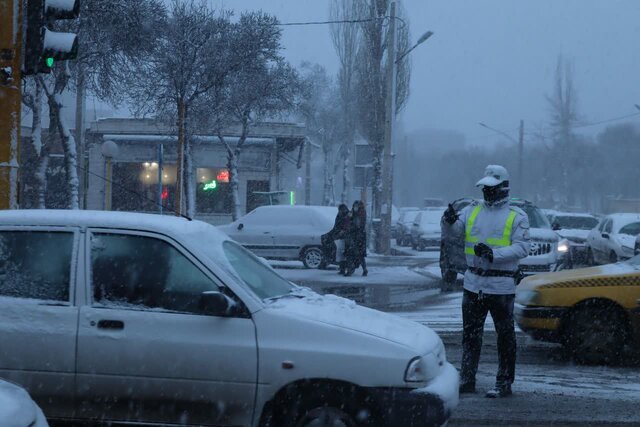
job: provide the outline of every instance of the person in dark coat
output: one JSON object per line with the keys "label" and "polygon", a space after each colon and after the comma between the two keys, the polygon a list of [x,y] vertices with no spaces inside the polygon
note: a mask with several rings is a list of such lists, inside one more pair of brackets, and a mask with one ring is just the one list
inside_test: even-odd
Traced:
{"label": "person in dark coat", "polygon": [[366,235],[366,210],[363,202],[359,201],[355,201],[352,207],[350,223],[349,224],[349,230],[346,241],[346,251],[347,271],[345,275],[349,276],[353,274],[357,267],[362,266],[363,272],[363,276],[367,276],[368,272],[366,264],[366,250],[367,246]]}
{"label": "person in dark coat", "polygon": [[338,212],[335,219],[333,228],[321,237],[321,241],[323,254],[323,260],[321,268],[326,268],[327,263],[335,260],[340,267],[341,274],[344,274],[346,267],[344,252],[344,240],[349,230],[349,210],[346,204],[341,204],[338,208]]}

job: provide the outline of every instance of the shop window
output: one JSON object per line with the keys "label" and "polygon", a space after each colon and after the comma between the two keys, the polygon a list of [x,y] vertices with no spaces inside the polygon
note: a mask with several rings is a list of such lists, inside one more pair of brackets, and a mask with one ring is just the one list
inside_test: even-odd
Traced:
{"label": "shop window", "polygon": [[175,203],[176,184],[176,165],[164,164],[162,172],[162,193],[160,201],[158,199],[158,163],[150,161],[135,163],[113,163],[112,205],[114,211],[136,211],[157,212],[159,208],[159,202],[167,209],[172,209]]}
{"label": "shop window", "polygon": [[196,209],[197,213],[205,214],[220,213],[228,214],[232,212],[232,208],[231,193],[229,181],[230,177],[227,169],[215,168],[197,168],[196,173]]}

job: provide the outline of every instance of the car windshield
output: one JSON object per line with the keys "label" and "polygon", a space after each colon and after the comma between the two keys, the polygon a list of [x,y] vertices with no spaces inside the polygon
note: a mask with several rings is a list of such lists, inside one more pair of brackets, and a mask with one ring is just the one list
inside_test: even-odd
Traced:
{"label": "car windshield", "polygon": [[222,245],[223,251],[226,258],[229,262],[237,276],[261,299],[267,299],[282,296],[290,293],[296,287],[281,277],[270,267],[264,263],[257,257],[243,247],[232,241],[224,241]]}
{"label": "car windshield", "polygon": [[554,219],[554,223],[559,225],[561,229],[573,229],[590,230],[597,226],[598,222],[596,218],[584,216],[556,216]]}
{"label": "car windshield", "polygon": [[537,208],[533,206],[529,205],[518,206],[523,209],[528,216],[531,229],[532,228],[547,229],[552,228],[546,216],[543,215],[541,211]]}
{"label": "car windshield", "polygon": [[635,222],[637,223],[632,223],[625,226],[620,229],[619,233],[634,236],[636,236],[640,234],[640,222]]}
{"label": "car windshield", "polygon": [[437,209],[439,210],[428,210],[423,212],[421,218],[421,225],[439,225],[443,214],[444,210]]}

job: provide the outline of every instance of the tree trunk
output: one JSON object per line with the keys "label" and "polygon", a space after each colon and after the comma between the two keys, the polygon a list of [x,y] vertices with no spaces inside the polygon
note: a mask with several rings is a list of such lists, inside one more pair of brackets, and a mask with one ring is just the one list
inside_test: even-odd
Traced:
{"label": "tree trunk", "polygon": [[229,184],[231,197],[232,211],[232,217],[233,221],[237,220],[241,215],[241,208],[239,194],[238,165],[238,159],[241,152],[240,140],[236,147],[232,148],[226,141],[223,136],[219,134],[218,137],[220,141],[227,150],[227,166],[229,173]]}
{"label": "tree trunk", "polygon": [[331,159],[331,154],[330,150],[325,149],[323,152],[324,156],[323,173],[324,177],[322,205],[327,206],[331,205],[332,184],[331,181],[333,176],[332,171],[330,167]]}
{"label": "tree trunk", "polygon": [[74,139],[62,117],[61,112],[63,105],[60,94],[54,93],[47,97],[50,111],[50,129],[55,126],[61,139],[62,144],[65,156],[65,169],[68,182],[69,204],[69,209],[79,209],[79,195],[78,197],[79,182],[77,172],[77,156],[75,139]]}
{"label": "tree trunk", "polygon": [[350,145],[344,148],[343,160],[343,164],[342,177],[343,186],[341,196],[341,203],[348,204],[350,192],[351,192],[350,164],[351,149]]}
{"label": "tree trunk", "polygon": [[184,171],[183,175],[184,177],[186,216],[190,218],[193,218],[195,214],[195,181],[193,163],[193,158],[192,154],[193,150],[193,139],[190,137],[185,138],[184,156]]}
{"label": "tree trunk", "polygon": [[37,196],[37,209],[45,209],[46,205],[45,199],[46,191],[46,173],[48,165],[48,150],[43,146],[42,139],[42,99],[43,91],[42,87],[37,80],[35,83],[35,93],[33,99],[33,105],[31,105],[32,115],[32,131],[31,142],[36,156],[37,168],[34,176],[35,180],[35,188]]}
{"label": "tree trunk", "polygon": [[49,158],[46,148],[39,157],[36,171],[35,176],[37,184],[37,197],[38,195],[37,208],[40,209],[46,209],[46,196],[47,182],[46,173],[48,168]]}
{"label": "tree trunk", "polygon": [[177,150],[177,163],[176,186],[176,194],[174,210],[177,216],[181,216],[182,214],[184,182],[184,161],[185,139],[185,126],[186,107],[184,99],[180,98],[177,102],[178,117],[177,122],[178,133]]}

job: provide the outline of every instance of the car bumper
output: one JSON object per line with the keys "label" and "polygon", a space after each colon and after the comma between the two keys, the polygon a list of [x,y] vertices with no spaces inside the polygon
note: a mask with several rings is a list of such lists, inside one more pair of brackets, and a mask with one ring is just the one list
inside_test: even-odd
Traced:
{"label": "car bumper", "polygon": [[559,342],[561,338],[560,327],[562,318],[568,309],[564,307],[533,307],[525,306],[516,303],[514,306],[514,317],[520,329],[524,332],[536,339],[546,341],[555,342]]}
{"label": "car bumper", "polygon": [[378,388],[370,389],[371,394],[383,410],[383,426],[402,426],[406,427],[421,426],[441,426],[448,420],[459,401],[458,389],[459,385],[459,378],[456,369],[447,362],[442,372],[426,387],[417,389],[397,388]]}

